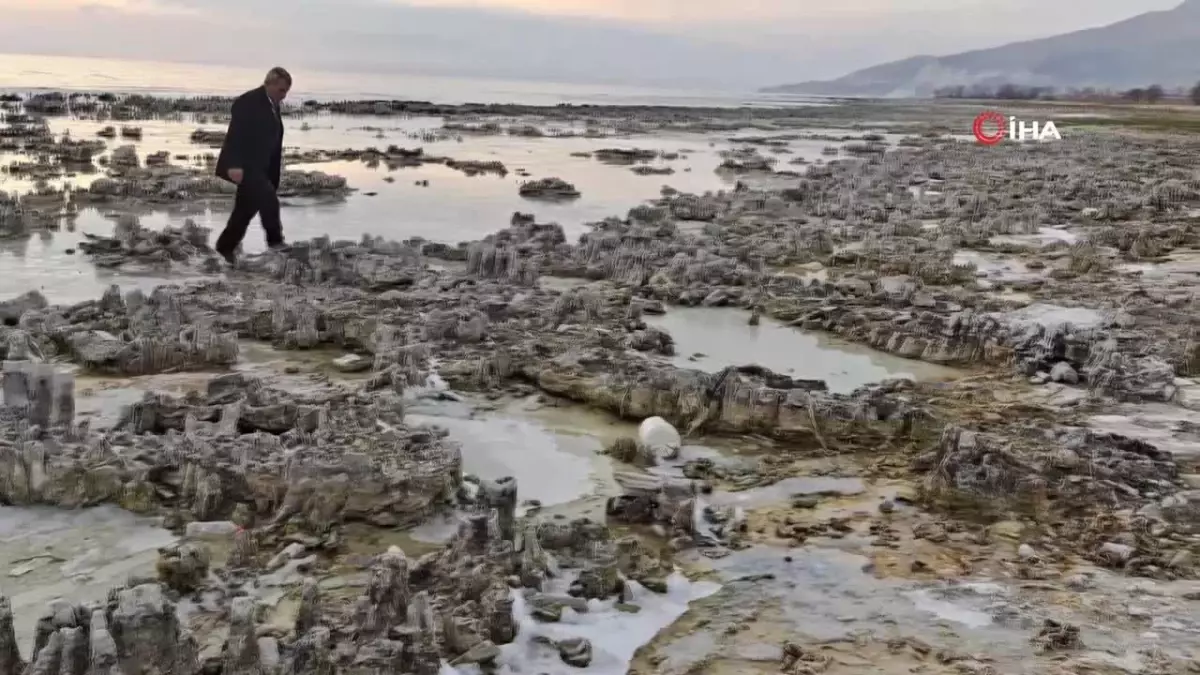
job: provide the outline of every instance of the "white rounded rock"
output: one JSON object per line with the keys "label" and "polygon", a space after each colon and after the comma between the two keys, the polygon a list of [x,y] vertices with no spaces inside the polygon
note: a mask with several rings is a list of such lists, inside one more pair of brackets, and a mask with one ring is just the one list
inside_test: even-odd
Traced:
{"label": "white rounded rock", "polygon": [[674,426],[659,416],[654,416],[646,419],[639,425],[638,436],[638,443],[642,448],[653,452],[654,456],[671,459],[678,456],[682,443],[681,436]]}

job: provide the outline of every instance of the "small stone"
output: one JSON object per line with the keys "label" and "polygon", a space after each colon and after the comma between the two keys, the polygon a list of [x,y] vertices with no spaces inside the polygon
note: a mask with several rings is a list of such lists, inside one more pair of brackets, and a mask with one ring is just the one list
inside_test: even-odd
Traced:
{"label": "small stone", "polygon": [[273,672],[279,665],[280,658],[278,641],[272,637],[261,637],[257,639],[259,658],[265,672]]}
{"label": "small stone", "polygon": [[646,589],[659,594],[664,594],[668,592],[666,581],[661,579],[640,579],[639,581]]}
{"label": "small stone", "polygon": [[569,607],[575,611],[581,613],[587,613],[589,610],[588,603],[586,599],[564,595],[539,594],[532,595],[529,601],[532,606],[537,607],[557,607],[560,609],[564,607]]}
{"label": "small stone", "polygon": [[1068,577],[1064,580],[1065,585],[1072,590],[1081,591],[1089,589],[1094,585],[1091,577],[1085,574],[1076,574]]}
{"label": "small stone", "polygon": [[1074,469],[1080,466],[1083,462],[1082,458],[1072,450],[1067,448],[1060,448],[1055,450],[1049,461],[1055,468],[1067,470]]}
{"label": "small stone", "polygon": [[334,368],[343,373],[356,373],[368,371],[372,364],[371,360],[361,356],[353,354],[349,354],[333,360],[332,364]]}
{"label": "small stone", "polygon": [[1030,561],[1038,559],[1038,556],[1033,547],[1027,544],[1022,544],[1018,547],[1017,556],[1023,560]]}
{"label": "small stone", "polygon": [[1132,546],[1111,542],[1107,542],[1099,547],[1099,554],[1114,564],[1120,564],[1128,561],[1133,555],[1135,550]]}
{"label": "small stone", "polygon": [[1042,627],[1033,639],[1039,653],[1044,654],[1061,651],[1082,649],[1084,647],[1078,626],[1062,623],[1049,619],[1044,619]]}
{"label": "small stone", "polygon": [[487,664],[493,662],[500,656],[501,652],[500,648],[492,642],[488,640],[484,640],[470,648],[469,650],[452,661],[451,666],[457,666],[471,664]]}
{"label": "small stone", "polygon": [[1136,319],[1128,312],[1124,310],[1118,310],[1114,315],[1112,319],[1112,325],[1119,328],[1128,329],[1133,327],[1136,323]]}
{"label": "small stone", "polygon": [[885,514],[889,514],[895,511],[895,504],[890,500],[884,500],[878,507],[880,512]]}
{"label": "small stone", "polygon": [[1078,374],[1072,366],[1066,362],[1058,362],[1052,368],[1050,374],[1050,379],[1055,382],[1070,384],[1077,384],[1079,380]]}
{"label": "small stone", "polygon": [[236,523],[229,521],[210,521],[208,522],[194,522],[188,523],[185,529],[185,536],[189,538],[203,538],[214,537],[218,538],[231,536],[240,528]]}
{"label": "small stone", "polygon": [[564,640],[559,641],[557,645],[561,659],[569,665],[576,667],[587,667],[591,663],[593,655],[591,642],[585,638],[569,638]]}
{"label": "small stone", "polygon": [[181,543],[159,549],[159,557],[156,563],[156,572],[158,577],[167,587],[182,593],[192,592],[201,587],[209,573],[210,553],[203,545]]}
{"label": "small stone", "polygon": [[614,609],[626,613],[636,613],[640,612],[642,608],[638,605],[631,603],[619,602],[614,604]]}
{"label": "small stone", "polygon": [[1175,569],[1183,569],[1191,566],[1193,558],[1193,554],[1188,549],[1181,549],[1174,554],[1168,563],[1168,567]]}
{"label": "small stone", "polygon": [[305,554],[306,550],[305,546],[299,543],[291,543],[271,559],[267,565],[267,569],[271,571],[278,569],[284,566],[288,560],[299,558]]}
{"label": "small stone", "polygon": [[991,538],[995,539],[1013,541],[1019,539],[1024,529],[1023,525],[1016,521],[999,521],[988,527],[988,533]]}
{"label": "small stone", "polygon": [[816,507],[820,501],[819,497],[812,495],[795,495],[791,501],[791,505],[793,508],[804,509],[811,509]]}

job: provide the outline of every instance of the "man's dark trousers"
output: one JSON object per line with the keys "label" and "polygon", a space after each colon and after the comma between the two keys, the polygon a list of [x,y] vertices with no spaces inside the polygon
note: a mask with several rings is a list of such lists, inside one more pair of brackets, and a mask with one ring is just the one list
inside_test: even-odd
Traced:
{"label": "man's dark trousers", "polygon": [[232,257],[246,234],[250,222],[257,214],[261,219],[268,246],[275,247],[283,244],[279,199],[276,192],[280,183],[282,162],[282,146],[284,129],[278,106],[269,96],[264,86],[242,94],[233,103],[229,128],[217,160],[216,175],[225,180],[234,182],[229,172],[237,168],[242,174],[237,184],[235,205],[226,227],[216,242],[216,250],[232,262]]}
{"label": "man's dark trousers", "polygon": [[233,252],[243,240],[250,224],[255,215],[259,215],[265,233],[268,246],[281,245],[283,241],[279,199],[276,193],[276,187],[262,173],[246,172],[237,188],[234,207],[226,226],[216,242],[216,250],[224,252]]}

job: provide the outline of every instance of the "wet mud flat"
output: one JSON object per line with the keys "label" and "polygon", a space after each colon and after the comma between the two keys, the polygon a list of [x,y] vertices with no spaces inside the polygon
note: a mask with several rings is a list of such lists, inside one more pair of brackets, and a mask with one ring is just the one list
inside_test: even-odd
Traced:
{"label": "wet mud flat", "polygon": [[1196,623],[1192,613],[1200,586],[1194,579],[1160,582],[1132,579],[1102,566],[1075,564],[1066,569],[1042,548],[1030,546],[1032,532],[1018,521],[995,521],[987,525],[943,521],[921,512],[912,483],[876,479],[855,488],[844,478],[817,493],[815,483],[784,498],[773,490],[752,490],[747,503],[750,546],[717,557],[703,549],[686,555],[684,564],[724,584],[719,592],[694,603],[683,617],[636,654],[633,669],[639,672],[777,672],[794,668],[816,672],[1013,672],[1186,672],[1193,654]]}
{"label": "wet mud flat", "polygon": [[105,600],[110,589],[124,583],[132,576],[153,574],[158,549],[173,543],[179,538],[159,525],[156,519],[135,516],[112,505],[74,511],[37,507],[0,506],[0,548],[5,576],[0,581],[0,590],[8,597],[17,620],[16,632],[21,649],[28,652],[32,648],[36,622],[45,606],[56,599],[68,597],[91,602]]}
{"label": "wet mud flat", "polygon": [[[643,200],[560,223],[577,202],[531,203],[531,215],[494,200],[478,234],[426,237],[380,214],[359,232],[302,240],[287,254],[247,255],[234,271],[215,266],[203,218],[220,219],[215,201],[192,200],[192,224],[164,214],[89,229],[88,247],[64,256],[80,269],[152,270],[144,280],[61,298],[15,292],[0,299],[6,399],[0,426],[0,517],[46,534],[8,539],[2,552],[29,587],[1,584],[0,644],[12,633],[26,662],[81,671],[116,661],[126,668],[378,672],[834,672],[1187,672],[1196,659],[1197,489],[1191,255],[1199,193],[1176,177],[1196,162],[1188,137],[1087,128],[1061,144],[981,149],[955,139],[956,107],[846,107],[758,115],[642,110],[635,125],[589,123],[583,110],[530,110],[493,126],[442,110],[439,132],[393,114],[406,108],[362,104],[375,118],[358,130],[325,111],[296,118],[295,136],[342,124],[346,135],[421,142],[424,153],[368,152],[334,138],[295,150],[297,171],[331,170],[378,181],[338,198],[296,197],[295,209],[327,223],[356,200],[379,200],[409,170],[519,195],[517,177],[479,176],[424,157],[475,138],[500,153],[529,148],[622,180],[652,180]],[[669,159],[668,132],[715,145]],[[57,245],[62,232],[34,230],[25,255]],[[1157,159],[1136,168],[1105,160],[1113,149]],[[177,102],[147,102],[148,109],[210,115]],[[170,121],[145,127],[142,142],[177,132]],[[134,641],[139,626],[178,639]],[[107,512],[114,529],[90,526]],[[496,169],[476,154],[472,170]]]}

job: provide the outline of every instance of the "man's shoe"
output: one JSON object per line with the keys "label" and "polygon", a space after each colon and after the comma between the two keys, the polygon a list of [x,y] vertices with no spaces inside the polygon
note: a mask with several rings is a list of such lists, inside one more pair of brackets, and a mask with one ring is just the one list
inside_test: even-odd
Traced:
{"label": "man's shoe", "polygon": [[223,251],[217,250],[217,253],[231,266],[235,266],[237,261],[236,254],[232,251]]}
{"label": "man's shoe", "polygon": [[275,252],[285,253],[291,250],[291,247],[285,243],[281,242],[280,243],[272,244],[268,246],[268,250]]}

